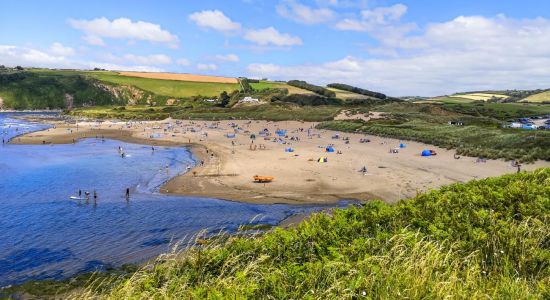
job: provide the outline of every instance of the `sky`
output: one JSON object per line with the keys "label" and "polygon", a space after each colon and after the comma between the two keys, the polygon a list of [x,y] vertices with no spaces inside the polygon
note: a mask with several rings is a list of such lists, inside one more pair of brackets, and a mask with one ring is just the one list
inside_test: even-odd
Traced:
{"label": "sky", "polygon": [[445,0],[233,0],[229,1],[155,0],[80,1],[68,0],[0,0],[0,64],[8,66],[91,69],[95,67],[116,70],[158,71],[286,80],[299,79],[317,84],[346,83],[395,96],[435,96],[458,92],[494,89],[527,89],[550,88],[550,1],[530,0]]}

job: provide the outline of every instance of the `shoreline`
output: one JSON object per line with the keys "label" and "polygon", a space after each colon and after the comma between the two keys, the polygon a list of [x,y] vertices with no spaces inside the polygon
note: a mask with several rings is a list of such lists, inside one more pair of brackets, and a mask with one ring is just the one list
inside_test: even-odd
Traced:
{"label": "shoreline", "polygon": [[[197,163],[190,171],[173,177],[160,187],[161,194],[184,196],[193,196],[259,204],[334,204],[341,200],[365,201],[379,199],[392,203],[414,196],[417,192],[424,191],[455,183],[512,173],[516,170],[507,162],[500,160],[490,160],[482,164],[475,163],[473,158],[453,159],[454,151],[420,143],[408,141],[403,153],[389,154],[386,149],[403,142],[395,139],[315,129],[315,136],[305,136],[304,128],[314,128],[315,123],[292,121],[279,122],[230,120],[222,121],[194,121],[182,120],[144,121],[78,121],[70,122],[45,120],[45,124],[51,124],[51,128],[23,135],[11,140],[12,144],[70,144],[79,139],[102,137],[126,142],[156,146],[179,146],[188,148]],[[273,136],[251,141],[250,134],[257,134],[260,128],[268,128],[272,132],[279,128],[286,128],[289,132],[286,139]],[[273,183],[262,184],[253,182],[252,175],[275,176]],[[419,157],[420,149],[436,149],[438,155],[428,159]],[[332,144],[337,149],[342,149],[342,155],[324,153],[322,146]],[[527,170],[550,166],[550,162],[540,161],[523,167]],[[364,161],[368,161],[369,173],[362,174],[357,170],[363,166]],[[317,163],[317,157],[330,157],[329,163]],[[367,144],[361,144],[357,141],[366,136],[373,141]],[[287,153],[286,148],[293,148],[301,154]],[[233,138],[226,137],[233,129],[236,134]],[[334,135],[348,137],[347,141],[342,137],[335,141]],[[255,148],[264,145],[265,150]]]}

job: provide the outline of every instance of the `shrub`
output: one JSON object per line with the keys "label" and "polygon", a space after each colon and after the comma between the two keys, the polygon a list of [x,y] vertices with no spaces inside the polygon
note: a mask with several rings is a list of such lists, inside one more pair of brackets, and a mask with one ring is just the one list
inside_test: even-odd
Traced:
{"label": "shrub", "polygon": [[335,93],[325,88],[311,84],[308,83],[304,81],[296,80],[292,80],[287,82],[287,84],[296,87],[311,91],[325,97],[333,98],[337,95]]}

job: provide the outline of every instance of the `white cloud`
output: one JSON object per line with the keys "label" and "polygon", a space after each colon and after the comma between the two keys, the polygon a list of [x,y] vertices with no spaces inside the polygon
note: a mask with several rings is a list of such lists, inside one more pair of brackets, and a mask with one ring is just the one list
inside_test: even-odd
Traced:
{"label": "white cloud", "polygon": [[104,45],[103,38],[141,40],[167,44],[172,47],[177,47],[178,41],[178,37],[166,30],[162,29],[160,25],[142,21],[133,21],[127,18],[119,18],[111,21],[104,17],[90,20],[78,20],[70,19],[69,24],[74,28],[83,31],[86,35],[82,38],[92,45]]}
{"label": "white cloud", "polygon": [[99,46],[105,46],[105,45],[104,41],[100,37],[88,35],[86,35],[82,37],[83,40],[90,45]]}
{"label": "white cloud", "polygon": [[286,18],[294,21],[299,23],[308,24],[315,24],[327,22],[331,20],[335,17],[335,13],[333,10],[326,8],[319,8],[315,9],[297,2],[294,0],[285,0],[277,6],[277,13],[282,16]]}
{"label": "white cloud", "polygon": [[222,12],[218,10],[206,10],[204,11],[196,12],[190,15],[189,19],[194,22],[199,26],[205,28],[211,29],[222,32],[230,32],[239,31],[241,28],[241,24],[234,22],[229,18]]}
{"label": "white cloud", "polygon": [[[111,70],[143,71],[156,72],[160,72],[165,70],[156,67],[136,65],[129,65],[101,62],[93,62],[77,60],[69,60],[67,57],[48,53],[38,49],[8,45],[0,45],[0,64],[10,66],[20,65],[26,67],[64,68],[92,69],[96,67]],[[65,54],[70,54],[69,52],[65,51]]]}
{"label": "white cloud", "polygon": [[253,30],[248,30],[245,35],[244,38],[257,44],[261,46],[273,45],[279,47],[288,46],[301,45],[302,41],[299,37],[293,36],[285,33],[281,33],[273,27],[268,27],[268,28]]}
{"label": "white cloud", "polygon": [[123,57],[125,61],[137,64],[146,65],[154,65],[171,64],[172,61],[170,57],[166,55],[162,54],[158,54],[152,55],[142,56],[131,54],[127,54],[123,56]]}
{"label": "white cloud", "polygon": [[347,18],[340,21],[335,25],[336,29],[344,31],[352,31],[365,32],[377,39],[383,44],[394,44],[396,43],[409,33],[417,29],[417,25],[414,23],[409,23],[401,24],[401,18],[407,13],[407,6],[400,4],[396,4],[389,7],[380,7],[369,10],[365,10],[361,11],[361,19],[351,19]]}
{"label": "white cloud", "polygon": [[91,62],[87,64],[87,68],[91,69],[94,68],[98,68],[115,71],[126,71],[147,72],[165,72],[165,70],[161,68],[150,66],[130,65],[122,65],[109,63],[99,62]]}
{"label": "white cloud", "polygon": [[67,47],[58,42],[54,42],[50,47],[50,52],[51,54],[65,57],[66,56],[73,56],[75,53],[74,49],[70,47]]}
{"label": "white cloud", "polygon": [[191,63],[188,59],[182,58],[181,58],[176,60],[176,64],[180,65],[181,66],[190,66],[191,64]]}
{"label": "white cloud", "polygon": [[217,55],[215,56],[216,60],[224,62],[239,62],[240,60],[239,56],[238,56],[234,54],[229,54],[225,55]]}
{"label": "white cloud", "polygon": [[21,47],[9,45],[0,45],[0,64],[11,66],[19,65],[31,67],[66,67],[68,63],[65,56],[50,54],[44,51],[25,47]]}
{"label": "white cloud", "polygon": [[299,78],[321,84],[336,82],[348,83],[394,95],[440,95],[463,91],[494,89],[525,89],[548,88],[550,75],[550,33],[550,20],[542,18],[517,20],[501,16],[493,18],[461,16],[451,21],[431,24],[421,34],[404,36],[402,40],[384,45],[388,51],[395,51],[395,57],[375,57],[367,59],[348,56],[340,60],[319,64],[284,66],[269,64],[254,64],[247,66],[251,76],[266,77],[277,79],[292,79]]}
{"label": "white cloud", "polygon": [[218,66],[215,64],[208,64],[200,63],[198,64],[197,64],[196,68],[201,71],[214,71],[218,69]]}

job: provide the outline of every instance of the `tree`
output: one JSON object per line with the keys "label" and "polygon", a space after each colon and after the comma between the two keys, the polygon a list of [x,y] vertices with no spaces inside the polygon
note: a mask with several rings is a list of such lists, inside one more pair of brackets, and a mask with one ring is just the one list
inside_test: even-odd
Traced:
{"label": "tree", "polygon": [[20,66],[16,66],[15,69],[20,71],[24,70],[24,68]]}
{"label": "tree", "polygon": [[247,78],[243,78],[239,80],[242,88],[242,92],[245,93],[253,92],[254,90],[250,84],[249,85],[249,81]]}
{"label": "tree", "polygon": [[226,93],[228,92],[224,91],[219,95],[220,105],[223,107],[225,107],[229,104],[230,100],[230,96]]}

